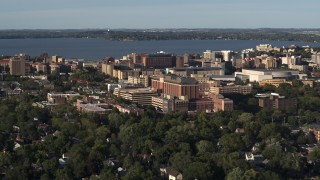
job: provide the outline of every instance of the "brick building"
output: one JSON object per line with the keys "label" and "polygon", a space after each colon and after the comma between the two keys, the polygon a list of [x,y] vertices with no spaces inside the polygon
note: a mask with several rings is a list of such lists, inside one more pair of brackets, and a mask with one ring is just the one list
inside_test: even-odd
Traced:
{"label": "brick building", "polygon": [[220,94],[211,94],[213,93],[209,94],[209,96],[213,101],[214,105],[214,109],[215,113],[217,111],[233,111],[234,107],[233,109],[233,100],[226,98],[224,98],[224,96]]}
{"label": "brick building", "polygon": [[166,54],[161,52],[162,53],[152,54],[141,54],[141,62],[145,68],[162,68],[173,67],[175,66],[176,56],[174,56],[170,54]]}
{"label": "brick building", "polygon": [[280,96],[280,95],[276,93],[272,93],[270,94],[259,94],[255,96],[259,98],[259,106],[263,108],[270,109],[278,109],[282,111],[291,110],[296,110],[297,108],[297,99],[293,98],[285,98],[285,96]]}
{"label": "brick building", "polygon": [[192,111],[199,111],[212,112],[214,108],[214,103],[211,99],[207,98],[200,98],[198,99],[190,100],[189,105],[189,110]]}
{"label": "brick building", "polygon": [[164,76],[159,78],[155,77],[154,76],[151,80],[151,87],[156,90],[160,93],[162,93],[165,95],[169,95],[179,97],[183,96],[187,96],[189,100],[190,99],[195,99],[199,98],[199,85],[197,81],[193,78],[182,77],[174,76]]}

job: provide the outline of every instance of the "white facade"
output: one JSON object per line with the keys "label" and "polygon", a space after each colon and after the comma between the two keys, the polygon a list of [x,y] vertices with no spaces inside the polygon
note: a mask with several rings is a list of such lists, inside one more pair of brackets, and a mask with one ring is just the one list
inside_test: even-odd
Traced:
{"label": "white facade", "polygon": [[289,70],[264,70],[266,69],[259,70],[243,69],[242,72],[236,72],[235,75],[236,77],[240,75],[248,76],[248,78],[250,82],[255,82],[253,81],[259,82],[263,80],[270,79],[283,79],[290,78],[296,76],[298,77],[299,73],[299,71]]}

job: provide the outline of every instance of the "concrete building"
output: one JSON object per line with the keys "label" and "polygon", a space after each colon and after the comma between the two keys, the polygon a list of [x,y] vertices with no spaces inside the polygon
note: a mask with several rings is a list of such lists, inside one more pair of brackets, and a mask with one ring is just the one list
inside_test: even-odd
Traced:
{"label": "concrete building", "polygon": [[291,70],[270,69],[269,69],[242,69],[242,72],[236,72],[235,75],[238,78],[242,80],[247,80],[247,79],[251,82],[255,82],[253,81],[259,82],[263,80],[270,79],[297,79],[299,75],[299,71]]}
{"label": "concrete building", "polygon": [[261,44],[257,46],[256,47],[257,52],[258,51],[262,51],[267,52],[274,50],[273,49],[272,45],[268,44]]}
{"label": "concrete building", "polygon": [[207,74],[207,77],[213,80],[226,81],[230,81],[234,82],[236,79],[234,75],[222,75],[224,76],[215,75]]}
{"label": "concrete building", "polygon": [[52,57],[51,62],[54,63],[58,63],[58,59],[63,57],[55,55],[53,56]]}
{"label": "concrete building", "polygon": [[120,85],[119,84],[115,84],[107,83],[106,86],[107,84],[107,88],[108,92],[113,92],[115,88],[120,88]]}
{"label": "concrete building", "polygon": [[290,65],[292,64],[288,65],[288,68],[293,70],[297,70],[303,72],[307,72],[308,68],[308,66],[306,65]]}
{"label": "concrete building", "polygon": [[262,87],[266,85],[267,84],[273,85],[273,86],[277,87],[281,86],[279,85],[284,83],[287,84],[292,85],[292,81],[288,81],[285,79],[267,79],[259,82],[259,86],[263,86]]}
{"label": "concrete building", "polygon": [[106,104],[100,104],[102,103],[97,104],[85,103],[85,104],[78,102],[77,103],[77,108],[80,113],[96,113],[102,115],[104,115],[113,110],[111,109],[104,108],[104,107],[108,107],[110,105]]}
{"label": "concrete building", "polygon": [[219,94],[250,94],[252,91],[252,86],[250,85],[246,85],[242,86],[240,85],[236,85],[234,86],[224,86],[214,87],[210,87],[210,93]]}
{"label": "concrete building", "polygon": [[233,52],[234,51],[228,50],[223,50],[219,52],[223,53],[222,54],[223,60],[226,61],[230,61],[231,60],[231,56]]}
{"label": "concrete building", "polygon": [[49,103],[56,104],[63,104],[71,100],[75,97],[80,96],[80,94],[72,91],[69,91],[65,92],[52,92],[47,94],[47,100]]}
{"label": "concrete building", "polygon": [[216,58],[216,52],[211,50],[205,50],[207,51],[203,52],[203,57],[204,59],[215,60]]}
{"label": "concrete building", "polygon": [[0,73],[4,72],[2,73],[6,74],[4,73],[8,73],[10,72],[5,72],[7,67],[9,67],[10,61],[10,59],[4,59],[0,60],[0,71],[1,69]]}
{"label": "concrete building", "polygon": [[113,94],[124,99],[126,99],[138,104],[145,105],[152,105],[152,98],[153,96],[157,96],[158,94],[156,91],[150,88],[144,88],[128,89],[124,89],[116,88]]}
{"label": "concrete building", "polygon": [[128,83],[133,84],[139,84],[145,86],[143,87],[148,87],[149,85],[149,78],[150,80],[149,76],[143,75],[141,75],[137,77],[133,76],[128,76]]}
{"label": "concrete building", "polygon": [[159,92],[163,93],[165,95],[169,95],[178,97],[185,96],[189,98],[187,99],[197,99],[199,96],[199,85],[197,81],[193,78],[182,77],[176,76],[164,76],[159,78],[155,77],[152,77],[151,82],[151,87]]}
{"label": "concrete building", "polygon": [[270,69],[279,67],[278,66],[277,59],[273,57],[268,56],[268,57],[262,59],[262,64],[263,64],[265,69]]}
{"label": "concrete building", "polygon": [[257,94],[255,97],[259,98],[259,106],[263,108],[270,109],[278,109],[282,111],[292,110],[296,110],[297,108],[297,99],[293,98],[285,98],[285,96],[280,96],[280,95],[276,93],[272,93],[270,94]]}
{"label": "concrete building", "polygon": [[225,70],[223,68],[215,67],[186,67],[182,68],[166,68],[166,73],[168,74],[172,74],[180,76],[189,77],[191,76],[191,74],[205,75],[209,74],[214,75],[221,75],[221,76],[225,74]]}
{"label": "concrete building", "polygon": [[176,98],[168,96],[164,97],[160,96],[156,97],[152,97],[152,106],[153,106],[158,109],[166,113],[169,112],[184,111],[188,111],[189,101],[186,99],[182,99],[185,97],[181,97],[181,99]]}
{"label": "concrete building", "polygon": [[320,53],[315,53],[317,54],[313,54],[311,57],[311,62],[312,62],[318,65],[319,67],[320,63]]}
{"label": "concrete building", "polygon": [[50,69],[51,74],[52,73],[56,71],[59,72],[60,72],[60,65],[58,64],[53,64],[55,63],[49,65]]}
{"label": "concrete building", "polygon": [[132,70],[124,69],[114,69],[112,75],[113,73],[113,77],[118,78],[120,80],[128,79],[128,75],[129,77],[130,73],[134,72]]}
{"label": "concrete building", "polygon": [[310,86],[312,89],[314,86],[314,80],[301,80],[301,81],[304,85],[305,86]]}
{"label": "concrete building", "polygon": [[102,73],[106,73],[104,74],[109,75],[112,77],[113,77],[114,64],[112,63],[103,63],[102,66]]}
{"label": "concrete building", "polygon": [[48,73],[48,69],[46,64],[42,63],[36,63],[38,64],[33,64],[33,66],[36,70],[37,72],[41,72],[45,74],[46,74]]}

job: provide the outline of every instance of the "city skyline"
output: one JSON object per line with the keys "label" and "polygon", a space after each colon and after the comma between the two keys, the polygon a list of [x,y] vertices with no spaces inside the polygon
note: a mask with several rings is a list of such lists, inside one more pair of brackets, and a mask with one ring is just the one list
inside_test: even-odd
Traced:
{"label": "city skyline", "polygon": [[271,0],[267,2],[260,0],[244,0],[240,2],[233,0],[224,1],[218,0],[213,2],[208,0],[196,1],[189,0],[161,1],[153,1],[141,0],[138,2],[131,2],[127,0],[112,1],[108,0],[97,0],[93,3],[85,0],[70,0],[66,2],[62,0],[50,1],[31,0],[22,2],[18,0],[6,1],[0,6],[0,22],[2,22],[0,29],[73,29],[96,28],[127,28],[131,29],[140,28],[223,28],[320,28],[313,18],[320,15],[317,8],[320,4],[320,1],[312,0],[305,2],[295,0],[288,2]]}

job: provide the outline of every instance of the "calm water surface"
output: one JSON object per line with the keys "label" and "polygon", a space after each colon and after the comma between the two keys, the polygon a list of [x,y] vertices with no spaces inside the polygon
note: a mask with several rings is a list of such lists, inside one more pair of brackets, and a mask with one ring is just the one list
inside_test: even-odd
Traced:
{"label": "calm water surface", "polygon": [[312,46],[319,46],[319,43],[309,43],[286,41],[262,41],[240,40],[174,40],[152,41],[109,41],[101,39],[84,39],[62,38],[56,39],[0,39],[0,55],[12,55],[20,53],[25,53],[33,56],[37,56],[45,52],[49,53],[49,55],[59,55],[68,58],[77,58],[89,60],[99,60],[104,57],[111,56],[119,58],[126,54],[134,52],[141,53],[154,53],[160,51],[177,54],[192,53],[201,53],[207,49],[214,50],[226,50],[241,51],[242,49],[253,48],[259,44],[271,44],[277,47],[288,46],[293,44],[301,46],[307,45]]}

